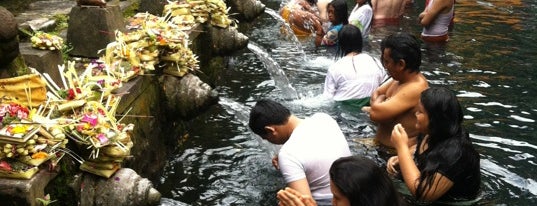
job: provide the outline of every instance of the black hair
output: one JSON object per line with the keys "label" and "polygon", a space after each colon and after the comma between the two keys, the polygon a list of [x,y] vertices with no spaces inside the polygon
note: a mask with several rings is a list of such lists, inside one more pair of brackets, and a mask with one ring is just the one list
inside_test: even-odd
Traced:
{"label": "black hair", "polygon": [[337,54],[335,56],[340,58],[352,52],[361,53],[362,51],[363,45],[362,34],[359,28],[351,24],[348,24],[343,26],[341,30],[338,34],[338,46],[339,48]]}
{"label": "black hair", "polygon": [[282,125],[286,123],[291,115],[290,111],[286,107],[279,103],[275,101],[267,99],[263,99],[258,101],[252,109],[251,109],[249,117],[249,126],[252,131],[263,138],[267,135],[267,131],[265,130],[265,126],[272,125]]}
{"label": "black hair", "polygon": [[402,59],[405,61],[406,65],[405,69],[408,69],[412,72],[419,72],[421,63],[421,43],[419,39],[413,35],[408,33],[401,32],[390,35],[383,40],[381,44],[381,55],[387,47],[391,52],[391,57],[395,63]]}
{"label": "black hair", "polygon": [[[473,170],[472,178],[480,178],[479,169],[479,155],[473,147],[468,134],[464,129],[462,125],[463,117],[463,112],[460,104],[455,94],[450,90],[444,87],[431,87],[422,92],[420,100],[429,119],[428,132],[429,137],[427,141],[428,148],[420,154],[416,151],[416,161],[421,174],[419,178],[419,182],[416,191],[416,198],[423,199],[425,194],[430,190],[435,190],[432,186],[435,175],[434,174],[438,172],[440,167],[445,168],[455,168],[461,172],[466,169]],[[476,193],[473,194],[463,194],[468,197],[473,197],[477,196],[479,180],[476,185],[465,185],[462,187],[478,187],[474,190],[468,190]],[[421,134],[418,139],[419,145],[423,139],[423,134]]]}
{"label": "black hair", "polygon": [[334,161],[329,171],[331,183],[348,199],[351,206],[365,206],[369,205],[384,206],[398,206],[403,204],[399,194],[395,188],[392,181],[384,169],[382,169],[371,160],[365,157],[359,156],[350,156],[348,157],[342,157]]}
{"label": "black hair", "polygon": [[331,6],[335,7],[334,8],[334,13],[337,24],[341,24],[340,23],[344,25],[348,24],[348,18],[349,14],[348,13],[348,9],[347,4],[345,0],[334,0],[327,4],[327,9]]}

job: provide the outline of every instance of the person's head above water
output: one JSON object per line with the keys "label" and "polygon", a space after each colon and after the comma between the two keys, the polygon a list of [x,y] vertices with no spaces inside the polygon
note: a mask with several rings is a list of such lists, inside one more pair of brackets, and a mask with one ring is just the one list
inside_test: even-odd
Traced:
{"label": "person's head above water", "polygon": [[333,162],[329,171],[331,188],[333,195],[333,205],[347,205],[351,206],[366,205],[372,205],[395,206],[401,205],[401,200],[397,190],[395,188],[392,181],[385,171],[378,166],[371,160],[365,157],[359,156],[349,156],[340,158]]}
{"label": "person's head above water", "polygon": [[258,101],[250,111],[249,122],[249,126],[252,131],[264,139],[267,139],[269,132],[266,127],[273,125],[283,125],[287,123],[291,114],[287,108],[281,104],[272,100],[264,99]]}
{"label": "person's head above water", "polygon": [[362,52],[363,44],[362,36],[361,32],[359,28],[353,25],[349,24],[343,26],[341,30],[338,34],[339,49],[340,49],[338,56],[344,56],[352,52],[360,53]]}
{"label": "person's head above water", "polygon": [[345,0],[334,0],[329,3],[328,3],[327,7],[328,17],[331,22],[335,25],[342,24],[348,24],[348,11],[347,4]]}
{"label": "person's head above water", "polygon": [[405,70],[409,70],[412,72],[419,72],[421,63],[421,44],[419,39],[413,35],[408,33],[401,32],[390,35],[383,40],[381,44],[381,51],[384,64],[384,55],[388,52],[385,50],[389,50],[389,56],[393,62],[397,63],[402,60],[405,64]]}

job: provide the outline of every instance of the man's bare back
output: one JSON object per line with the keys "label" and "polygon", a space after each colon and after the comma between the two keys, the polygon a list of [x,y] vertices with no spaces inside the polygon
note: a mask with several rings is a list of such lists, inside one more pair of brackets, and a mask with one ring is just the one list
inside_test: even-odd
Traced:
{"label": "man's bare back", "polygon": [[403,14],[406,6],[408,2],[408,0],[372,0],[373,17],[375,20],[379,19],[388,20],[392,20],[399,19]]}

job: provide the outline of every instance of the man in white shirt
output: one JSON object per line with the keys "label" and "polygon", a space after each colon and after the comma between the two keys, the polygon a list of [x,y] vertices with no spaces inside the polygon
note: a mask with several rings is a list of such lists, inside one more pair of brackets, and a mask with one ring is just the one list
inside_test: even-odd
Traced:
{"label": "man in white shirt", "polygon": [[273,159],[273,164],[275,168],[280,170],[288,186],[298,191],[302,194],[312,196],[316,201],[318,205],[331,205],[332,194],[330,188],[329,168],[333,162],[340,157],[350,156],[351,154],[347,141],[337,123],[334,119],[327,114],[323,113],[317,113],[305,119],[301,119],[292,114],[286,107],[279,103],[272,100],[259,100],[250,112],[249,126],[253,132],[268,141],[274,144],[282,145],[280,150],[278,156]]}

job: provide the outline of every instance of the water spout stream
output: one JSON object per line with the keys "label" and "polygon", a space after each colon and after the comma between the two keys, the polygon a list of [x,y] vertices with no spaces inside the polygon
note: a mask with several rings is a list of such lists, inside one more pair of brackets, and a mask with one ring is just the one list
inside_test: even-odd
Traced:
{"label": "water spout stream", "polygon": [[276,11],[269,8],[266,8],[264,12],[268,14],[280,23],[281,23],[283,31],[282,33],[295,45],[298,52],[301,56],[301,57],[305,62],[306,58],[306,55],[303,48],[301,43],[290,26]]}
{"label": "water spout stream", "polygon": [[284,98],[289,99],[299,99],[299,96],[295,88],[290,84],[289,80],[284,72],[276,61],[270,57],[268,53],[263,49],[255,44],[254,42],[250,41],[247,47],[262,61],[265,67],[273,80],[274,80],[275,86],[281,90]]}

